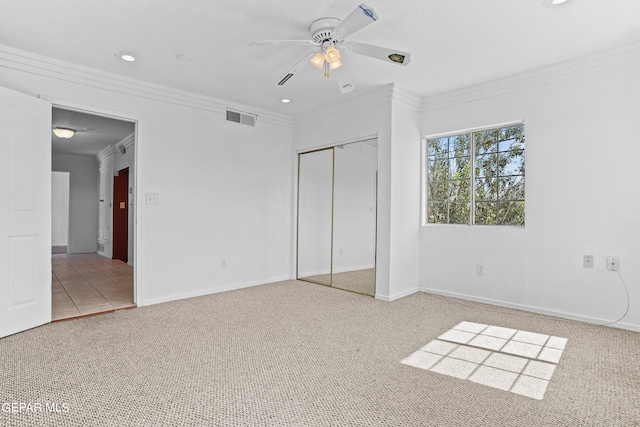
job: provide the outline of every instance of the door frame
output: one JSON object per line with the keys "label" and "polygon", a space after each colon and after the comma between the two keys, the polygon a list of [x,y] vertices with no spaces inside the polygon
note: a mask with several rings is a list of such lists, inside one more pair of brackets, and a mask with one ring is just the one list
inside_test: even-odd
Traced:
{"label": "door frame", "polygon": [[133,235],[129,237],[133,239],[133,263],[134,270],[133,291],[134,303],[139,307],[144,305],[143,291],[144,287],[142,269],[144,262],[144,243],[140,236],[142,227],[137,226],[143,216],[144,207],[143,200],[143,182],[140,178],[142,174],[143,166],[141,151],[144,151],[143,136],[146,123],[143,116],[123,110],[117,110],[97,105],[87,104],[57,97],[42,94],[38,97],[51,103],[53,107],[126,121],[134,123],[134,173],[130,175],[130,180],[133,175],[133,187],[135,191],[133,227]]}

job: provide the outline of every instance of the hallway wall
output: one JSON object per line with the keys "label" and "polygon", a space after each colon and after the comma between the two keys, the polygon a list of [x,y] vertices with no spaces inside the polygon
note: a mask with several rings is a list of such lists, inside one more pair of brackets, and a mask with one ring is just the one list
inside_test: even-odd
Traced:
{"label": "hallway wall", "polygon": [[68,253],[92,253],[97,251],[98,179],[98,164],[94,156],[52,154],[52,156],[52,170],[70,172],[69,211],[69,232]]}

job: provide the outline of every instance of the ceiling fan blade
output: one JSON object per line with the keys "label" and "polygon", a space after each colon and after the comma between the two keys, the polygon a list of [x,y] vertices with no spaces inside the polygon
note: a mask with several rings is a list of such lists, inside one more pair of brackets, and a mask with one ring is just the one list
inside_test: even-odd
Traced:
{"label": "ceiling fan blade", "polygon": [[360,4],[356,9],[337,25],[334,30],[334,34],[339,40],[343,40],[350,35],[370,24],[378,20],[378,15],[369,7],[364,4]]}
{"label": "ceiling fan blade", "polygon": [[316,54],[314,53],[309,53],[302,58],[279,79],[276,85],[281,86],[283,85],[291,78],[308,64],[310,59]]}
{"label": "ceiling fan blade", "polygon": [[267,41],[254,41],[249,44],[250,47],[268,46],[277,45],[316,45],[318,44],[311,40],[269,40]]}
{"label": "ceiling fan blade", "polygon": [[342,68],[341,70],[334,70],[333,72],[339,87],[341,94],[347,94],[351,92],[355,89],[355,84],[354,86],[353,80],[349,74],[345,72]]}
{"label": "ceiling fan blade", "polygon": [[344,45],[350,52],[382,60],[388,62],[405,66],[410,62],[411,58],[410,53],[362,43],[351,42]]}

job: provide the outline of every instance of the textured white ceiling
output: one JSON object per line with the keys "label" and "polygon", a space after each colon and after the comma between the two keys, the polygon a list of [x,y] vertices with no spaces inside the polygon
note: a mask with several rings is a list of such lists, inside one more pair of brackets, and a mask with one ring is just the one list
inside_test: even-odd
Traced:
{"label": "textured white ceiling", "polygon": [[[420,96],[426,96],[525,71],[640,39],[640,0],[571,0],[556,8],[543,7],[543,0],[368,0],[367,4],[377,12],[379,20],[351,36],[350,40],[412,52],[412,61],[406,68],[343,52],[343,70],[352,76],[357,89],[349,95],[341,95],[334,78],[324,78],[320,70],[308,65],[284,87],[275,86],[276,81],[312,47],[298,46],[270,47],[247,47],[252,40],[285,39],[307,39],[310,22],[322,17],[344,18],[358,5],[357,1],[332,0],[318,1],[296,0],[116,0],[104,1],[68,0],[2,0],[0,4],[0,43],[9,46],[130,77],[290,115],[317,108],[389,83],[394,83]],[[117,51],[130,51],[139,55],[139,61],[128,64],[113,57]],[[194,61],[184,63],[175,58],[180,53],[191,55]],[[295,100],[287,105],[278,103],[283,96]]]}

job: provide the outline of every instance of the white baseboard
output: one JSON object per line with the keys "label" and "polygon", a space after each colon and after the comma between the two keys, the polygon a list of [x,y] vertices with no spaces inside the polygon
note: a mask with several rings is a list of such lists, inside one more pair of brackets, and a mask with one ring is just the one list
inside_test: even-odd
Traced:
{"label": "white baseboard", "polygon": [[[566,319],[579,321],[597,325],[604,325],[613,321],[613,320],[602,319],[593,317],[578,315],[570,313],[551,310],[538,307],[513,303],[505,301],[486,298],[427,288],[420,286],[419,289],[422,292],[435,294],[459,299],[473,301],[503,307],[552,316]],[[608,326],[638,332],[640,332],[640,325],[636,325],[623,322],[619,322]]]}
{"label": "white baseboard", "polygon": [[158,304],[173,301],[196,297],[208,295],[235,290],[256,286],[279,282],[293,279],[289,276],[283,276],[270,279],[266,281],[251,282],[220,287],[213,289],[208,289],[160,297],[156,298],[146,299],[142,302],[138,302],[138,307]]}
{"label": "white baseboard", "polygon": [[379,294],[375,294],[375,298],[386,302],[391,302],[399,299],[413,294],[419,291],[418,287],[399,293],[395,294],[391,296]]}

